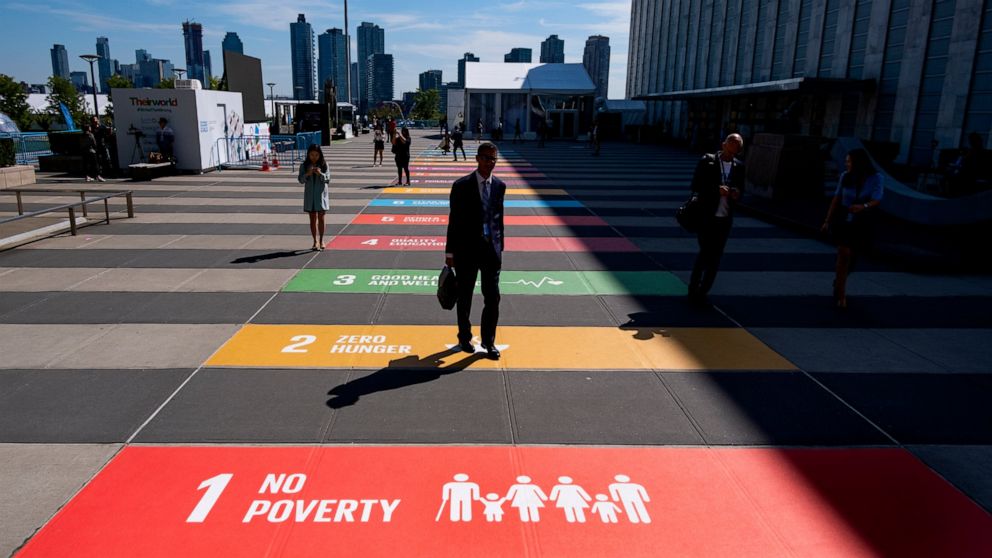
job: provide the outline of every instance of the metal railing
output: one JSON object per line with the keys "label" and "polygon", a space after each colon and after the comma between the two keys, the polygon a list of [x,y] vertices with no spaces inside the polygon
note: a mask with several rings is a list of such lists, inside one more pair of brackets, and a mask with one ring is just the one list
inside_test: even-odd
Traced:
{"label": "metal railing", "polygon": [[0,138],[9,138],[14,141],[16,156],[16,163],[20,165],[33,165],[38,163],[38,157],[52,154],[49,138],[47,132],[21,132],[17,133],[0,133]]}
{"label": "metal railing", "polygon": [[[83,217],[88,217],[87,204],[104,201],[105,223],[110,224],[109,198],[125,196],[128,218],[134,218],[133,199],[133,190],[125,190],[88,189],[84,190],[66,189],[11,189],[0,191],[0,193],[12,193],[16,195],[18,215],[0,219],[0,224],[11,222],[63,210],[68,210],[70,232],[74,237],[77,233],[77,228],[75,212],[75,208],[81,207]],[[55,194],[76,193],[80,194],[80,201],[31,212],[25,214],[22,194],[36,193]],[[88,198],[86,197],[87,193],[100,193],[105,195]]]}
{"label": "metal railing", "polygon": [[280,165],[289,164],[293,170],[305,158],[308,147],[313,144],[321,145],[321,132],[309,132],[292,135],[269,135],[229,137],[218,138],[211,155],[213,164],[218,170],[231,169],[261,169],[266,160],[272,165],[273,158],[278,158]]}

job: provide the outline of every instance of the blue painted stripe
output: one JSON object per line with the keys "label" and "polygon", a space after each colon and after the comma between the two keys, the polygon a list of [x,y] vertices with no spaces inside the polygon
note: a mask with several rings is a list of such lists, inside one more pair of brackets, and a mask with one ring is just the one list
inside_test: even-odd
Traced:
{"label": "blue painted stripe", "polygon": [[[506,200],[503,207],[524,208],[577,208],[584,207],[581,202],[574,200]],[[406,206],[429,207],[448,207],[449,200],[427,199],[386,199],[375,199],[370,202],[368,206],[377,207],[399,207]]]}

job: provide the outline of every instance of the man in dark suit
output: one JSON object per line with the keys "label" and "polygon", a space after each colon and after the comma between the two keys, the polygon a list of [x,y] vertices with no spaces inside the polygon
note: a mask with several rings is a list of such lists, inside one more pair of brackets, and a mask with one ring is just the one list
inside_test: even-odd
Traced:
{"label": "man in dark suit", "polygon": [[744,190],[745,174],[744,164],[736,158],[743,147],[743,138],[738,134],[730,134],[725,139],[718,153],[704,155],[698,163],[692,181],[692,191],[699,196],[701,211],[704,217],[697,233],[700,249],[691,276],[688,293],[689,301],[695,304],[705,304],[707,295],[714,282],[731,228],[734,208]]}
{"label": "man in dark suit", "polygon": [[459,348],[473,354],[476,350],[472,343],[470,314],[476,278],[481,274],[481,287],[484,300],[481,328],[481,344],[490,359],[500,359],[500,353],[494,343],[499,314],[500,291],[499,284],[504,237],[503,207],[506,187],[502,181],[491,174],[496,165],[498,151],[495,143],[485,142],[479,146],[476,158],[478,166],[476,171],[455,181],[450,192],[450,211],[446,242],[446,264],[454,268],[458,286],[457,314]]}

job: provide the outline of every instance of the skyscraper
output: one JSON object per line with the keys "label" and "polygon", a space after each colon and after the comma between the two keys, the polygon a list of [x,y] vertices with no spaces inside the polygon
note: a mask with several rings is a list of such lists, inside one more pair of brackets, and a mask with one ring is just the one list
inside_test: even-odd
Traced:
{"label": "skyscraper", "polygon": [[192,22],[187,20],[183,24],[183,28],[186,62],[186,77],[189,79],[196,79],[201,81],[205,85],[209,84],[204,75],[205,65],[202,38],[202,24]]}
{"label": "skyscraper", "polygon": [[96,52],[101,58],[97,61],[100,87],[99,88],[100,92],[105,93],[109,92],[108,81],[113,74],[113,62],[111,59],[109,45],[109,39],[105,37],[98,37],[96,43]]}
{"label": "skyscraper", "polygon": [[331,28],[318,36],[318,86],[319,96],[322,100],[326,81],[331,79],[336,87],[338,101],[346,100],[347,74],[348,69],[346,55],[346,38],[343,31],[338,28]]}
{"label": "skyscraper", "polygon": [[555,34],[549,36],[546,40],[541,43],[541,50],[540,63],[564,63],[564,42]]}
{"label": "skyscraper", "polygon": [[362,79],[359,80],[359,98],[363,104],[360,108],[360,113],[367,113],[368,108],[367,101],[369,97],[367,76],[369,75],[367,66],[370,55],[384,53],[384,30],[377,25],[369,22],[362,22],[357,30],[358,72]]}
{"label": "skyscraper", "polygon": [[586,42],[583,57],[583,64],[596,87],[595,97],[607,98],[609,73],[610,53],[609,38],[601,35],[595,35],[589,37]]}
{"label": "skyscraper", "polygon": [[227,32],[222,42],[222,51],[231,51],[243,54],[244,52],[243,43],[236,32]]}
{"label": "skyscraper", "polygon": [[290,24],[291,40],[291,58],[294,93],[294,100],[315,100],[314,43],[314,35],[311,24],[307,23],[304,14],[299,14],[296,22]]}
{"label": "skyscraper", "polygon": [[87,72],[83,71],[72,71],[70,74],[70,80],[76,89],[78,91],[84,93],[90,93]]}
{"label": "skyscraper", "polygon": [[459,88],[464,88],[465,80],[465,66],[466,62],[479,62],[480,58],[475,56],[474,53],[465,52],[463,58],[458,61],[458,80]]}
{"label": "skyscraper", "polygon": [[442,70],[427,70],[419,75],[419,89],[423,91],[435,89],[440,91],[442,84]]}
{"label": "skyscraper", "polygon": [[52,64],[52,75],[66,79],[70,79],[70,74],[67,51],[64,45],[55,44],[51,50],[50,49]]}
{"label": "skyscraper", "polygon": [[393,58],[391,54],[375,53],[370,55],[366,61],[367,74],[366,81],[368,91],[366,100],[368,108],[374,107],[380,102],[393,100],[394,79],[393,70]]}
{"label": "skyscraper", "polygon": [[512,48],[509,54],[504,55],[504,63],[531,63],[532,59],[532,49],[526,48]]}
{"label": "skyscraper", "polygon": [[213,76],[212,69],[211,57],[209,51],[204,51],[203,55],[204,65],[204,79],[203,86],[208,89],[210,85],[210,81]]}

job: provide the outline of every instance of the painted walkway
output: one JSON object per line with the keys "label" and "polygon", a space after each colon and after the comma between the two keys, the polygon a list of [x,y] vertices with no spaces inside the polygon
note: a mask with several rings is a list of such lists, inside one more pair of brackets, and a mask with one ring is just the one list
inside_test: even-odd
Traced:
{"label": "painted walkway", "polygon": [[[327,152],[333,179],[325,251],[312,253],[295,176],[289,169],[269,173],[232,171],[135,183],[137,216],[0,252],[0,555],[39,556],[695,556],[992,556],[992,375],[992,277],[913,275],[869,259],[851,279],[851,309],[838,315],[830,306],[832,246],[739,215],[708,309],[689,307],[683,296],[697,246],[672,219],[693,169],[692,155],[653,146],[606,146],[598,159],[578,144],[503,145],[497,171],[509,184],[498,362],[455,351],[454,314],[440,309],[434,296],[447,224],[447,186],[473,167],[431,150],[434,140],[416,137],[412,188],[395,186],[391,167],[369,167],[370,139],[334,144]],[[29,210],[69,198],[54,195],[28,203]],[[478,324],[481,295],[472,310]]]}

